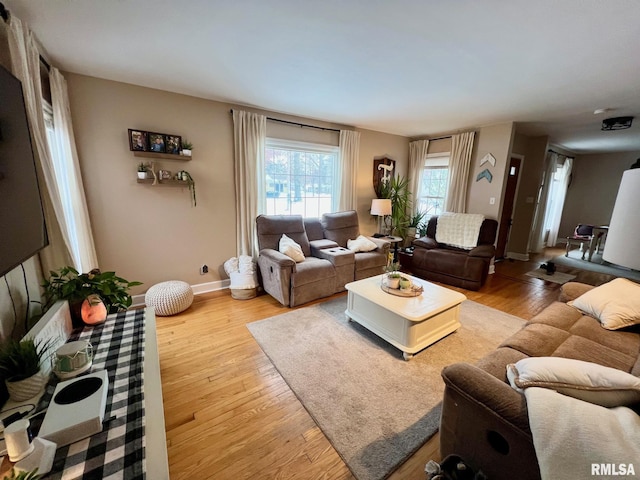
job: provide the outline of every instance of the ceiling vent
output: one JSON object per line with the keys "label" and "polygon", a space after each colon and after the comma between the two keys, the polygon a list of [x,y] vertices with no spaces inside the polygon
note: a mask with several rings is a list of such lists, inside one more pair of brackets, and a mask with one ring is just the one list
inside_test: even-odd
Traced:
{"label": "ceiling vent", "polygon": [[602,126],[601,130],[606,131],[627,129],[631,127],[632,121],[634,117],[630,116],[623,117],[618,117],[606,119],[602,121]]}

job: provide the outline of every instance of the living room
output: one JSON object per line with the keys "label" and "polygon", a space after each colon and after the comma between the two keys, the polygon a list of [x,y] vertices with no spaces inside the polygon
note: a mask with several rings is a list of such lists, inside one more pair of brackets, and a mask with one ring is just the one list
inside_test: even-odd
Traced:
{"label": "living room", "polygon": [[[397,175],[408,175],[410,141],[426,138],[432,139],[428,153],[451,152],[450,135],[469,130],[476,131],[468,185],[468,212],[500,219],[509,160],[514,153],[524,158],[507,251],[509,257],[522,260],[535,259],[530,241],[537,197],[547,152],[550,148],[574,157],[574,183],[570,186],[557,238],[568,237],[578,223],[608,224],[622,174],[640,155],[640,147],[610,148],[598,151],[563,144],[556,135],[513,113],[496,115],[488,121],[475,111],[466,119],[435,118],[421,128],[405,126],[404,111],[387,107],[385,90],[372,97],[372,123],[361,123],[354,117],[306,108],[307,89],[273,92],[274,96],[296,98],[289,105],[263,102],[257,94],[237,96],[193,89],[160,81],[140,83],[123,68],[104,64],[83,69],[48,43],[41,15],[56,19],[68,6],[58,5],[60,11],[52,17],[44,4],[5,1],[7,8],[30,25],[42,44],[45,58],[63,69],[68,88],[75,138],[95,245],[101,268],[144,283],[131,291],[139,304],[150,286],[171,279],[184,280],[200,294],[192,307],[199,329],[204,332],[207,315],[214,310],[218,322],[234,322],[235,315],[249,315],[255,320],[282,313],[281,307],[264,295],[256,308],[228,300],[228,279],[222,264],[236,254],[236,203],[234,179],[234,145],[232,109],[258,112],[277,119],[329,129],[355,130],[360,133],[356,206],[362,234],[370,235],[378,231],[377,218],[369,213],[375,194],[371,180],[373,160],[386,157],[396,161]],[[130,150],[127,129],[174,133],[193,143],[193,157],[187,162],[161,164],[169,170],[187,169],[196,182],[197,206],[193,206],[188,188],[163,188],[136,183],[135,170],[138,160]],[[232,399],[234,389],[247,389],[274,388],[300,420],[298,427],[313,437],[324,437],[301,407],[292,405],[297,401],[271,365],[250,338],[241,338],[242,355],[227,362],[239,363],[243,357],[251,364],[235,371],[252,379],[252,386],[229,380],[216,386],[215,394]],[[267,137],[338,146],[338,133],[267,121]],[[508,312],[528,319],[522,310],[538,310],[538,302],[550,301],[557,292],[554,287],[512,285],[510,291],[526,295]],[[224,368],[225,358],[236,347],[236,327],[213,326],[221,340],[214,341],[218,368]],[[603,87],[606,95],[589,103],[590,124],[598,129],[602,119],[591,112],[598,107],[621,108],[629,96],[628,88],[617,98]],[[181,440],[188,436],[187,419],[195,412],[176,413],[185,399],[169,399],[170,429],[178,429]],[[19,316],[24,312],[26,299],[21,271],[15,270],[4,277],[19,301]],[[37,298],[42,277],[37,259],[25,263],[32,297]],[[139,33],[129,32],[120,45],[123,55],[140,56],[147,61],[151,54],[136,51]],[[334,452],[327,457],[328,478],[348,478],[349,473]],[[0,293],[3,336],[15,318],[7,292]],[[495,158],[493,181],[476,181],[482,159],[489,153]],[[214,444],[220,449],[233,442],[258,444],[257,440],[222,436]],[[164,60],[167,70],[181,70],[181,76],[190,77],[188,63]],[[166,318],[164,334],[166,339],[187,320]],[[178,459],[180,451],[170,449],[171,475],[180,479],[182,470],[173,470],[172,461],[189,471]],[[287,460],[278,455],[278,466],[270,465],[269,477],[287,469]],[[313,445],[321,451],[304,454],[319,457],[332,446],[325,439]],[[468,75],[492,59],[487,55],[472,62]],[[243,467],[235,467],[238,475],[261,472],[236,459]],[[496,296],[505,285],[492,278],[489,291]],[[251,376],[248,368],[264,369],[266,379]],[[583,193],[591,189],[596,178],[598,188],[587,202]],[[389,121],[381,126],[377,109],[384,109]],[[98,51],[101,40],[87,41],[87,49]],[[234,74],[234,67],[222,62],[215,67]],[[331,97],[331,90],[314,90],[313,96]],[[496,79],[509,74],[509,69],[500,65]],[[229,335],[229,348],[219,345],[227,331]],[[177,377],[166,385],[169,391],[181,382]],[[626,23],[639,12],[630,6]],[[457,101],[472,101],[474,96],[468,92]],[[209,265],[208,273],[200,274],[201,265]],[[167,344],[166,355],[178,355]],[[274,449],[267,448],[259,452],[270,455]],[[467,295],[477,300],[481,294]],[[342,472],[332,477],[332,469]],[[259,436],[259,429],[248,435]]]}

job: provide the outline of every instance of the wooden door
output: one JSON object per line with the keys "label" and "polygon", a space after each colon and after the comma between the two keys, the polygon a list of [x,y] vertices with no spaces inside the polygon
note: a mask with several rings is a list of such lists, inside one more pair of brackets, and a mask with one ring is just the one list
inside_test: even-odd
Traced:
{"label": "wooden door", "polygon": [[515,201],[515,197],[518,180],[521,167],[521,159],[512,157],[510,161],[508,172],[507,182],[499,225],[496,248],[496,259],[503,259],[508,241],[510,228],[512,224],[512,219]]}

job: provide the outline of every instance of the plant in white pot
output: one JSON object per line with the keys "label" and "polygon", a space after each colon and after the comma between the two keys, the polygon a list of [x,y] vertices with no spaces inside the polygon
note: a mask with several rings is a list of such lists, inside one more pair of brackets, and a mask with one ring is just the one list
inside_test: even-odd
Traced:
{"label": "plant in white pot", "polygon": [[32,338],[28,337],[20,341],[13,339],[6,339],[0,346],[0,375],[4,380],[11,399],[15,401],[22,401],[32,398],[40,392],[49,379],[41,371],[42,362],[45,357],[50,346],[49,342],[36,343]]}
{"label": "plant in white pot", "polygon": [[181,155],[186,156],[191,156],[192,152],[191,151],[193,147],[192,143],[188,141],[183,139],[181,142]]}
{"label": "plant in white pot", "polygon": [[145,162],[141,162],[141,164],[140,162],[137,169],[138,173],[138,175],[137,173],[139,179],[146,179],[148,170],[149,170],[149,165],[144,163]]}
{"label": "plant in white pot", "polygon": [[385,267],[386,277],[385,281],[388,288],[396,289],[400,289],[400,285],[401,274],[399,270],[401,266],[396,261]]}

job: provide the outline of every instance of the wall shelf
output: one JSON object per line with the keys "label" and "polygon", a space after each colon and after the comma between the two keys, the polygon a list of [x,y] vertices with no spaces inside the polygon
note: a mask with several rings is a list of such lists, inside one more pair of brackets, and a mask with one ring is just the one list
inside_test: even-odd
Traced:
{"label": "wall shelf", "polygon": [[[188,187],[190,182],[173,179],[166,179],[164,180],[157,180],[156,185],[173,186]],[[145,184],[152,185],[154,181],[154,178],[141,179],[137,178],[137,183],[141,184]]]}
{"label": "wall shelf", "polygon": [[171,154],[154,152],[140,151],[133,151],[134,156],[139,157],[161,159],[175,160],[184,161],[188,161],[192,159],[192,157],[178,154]]}

